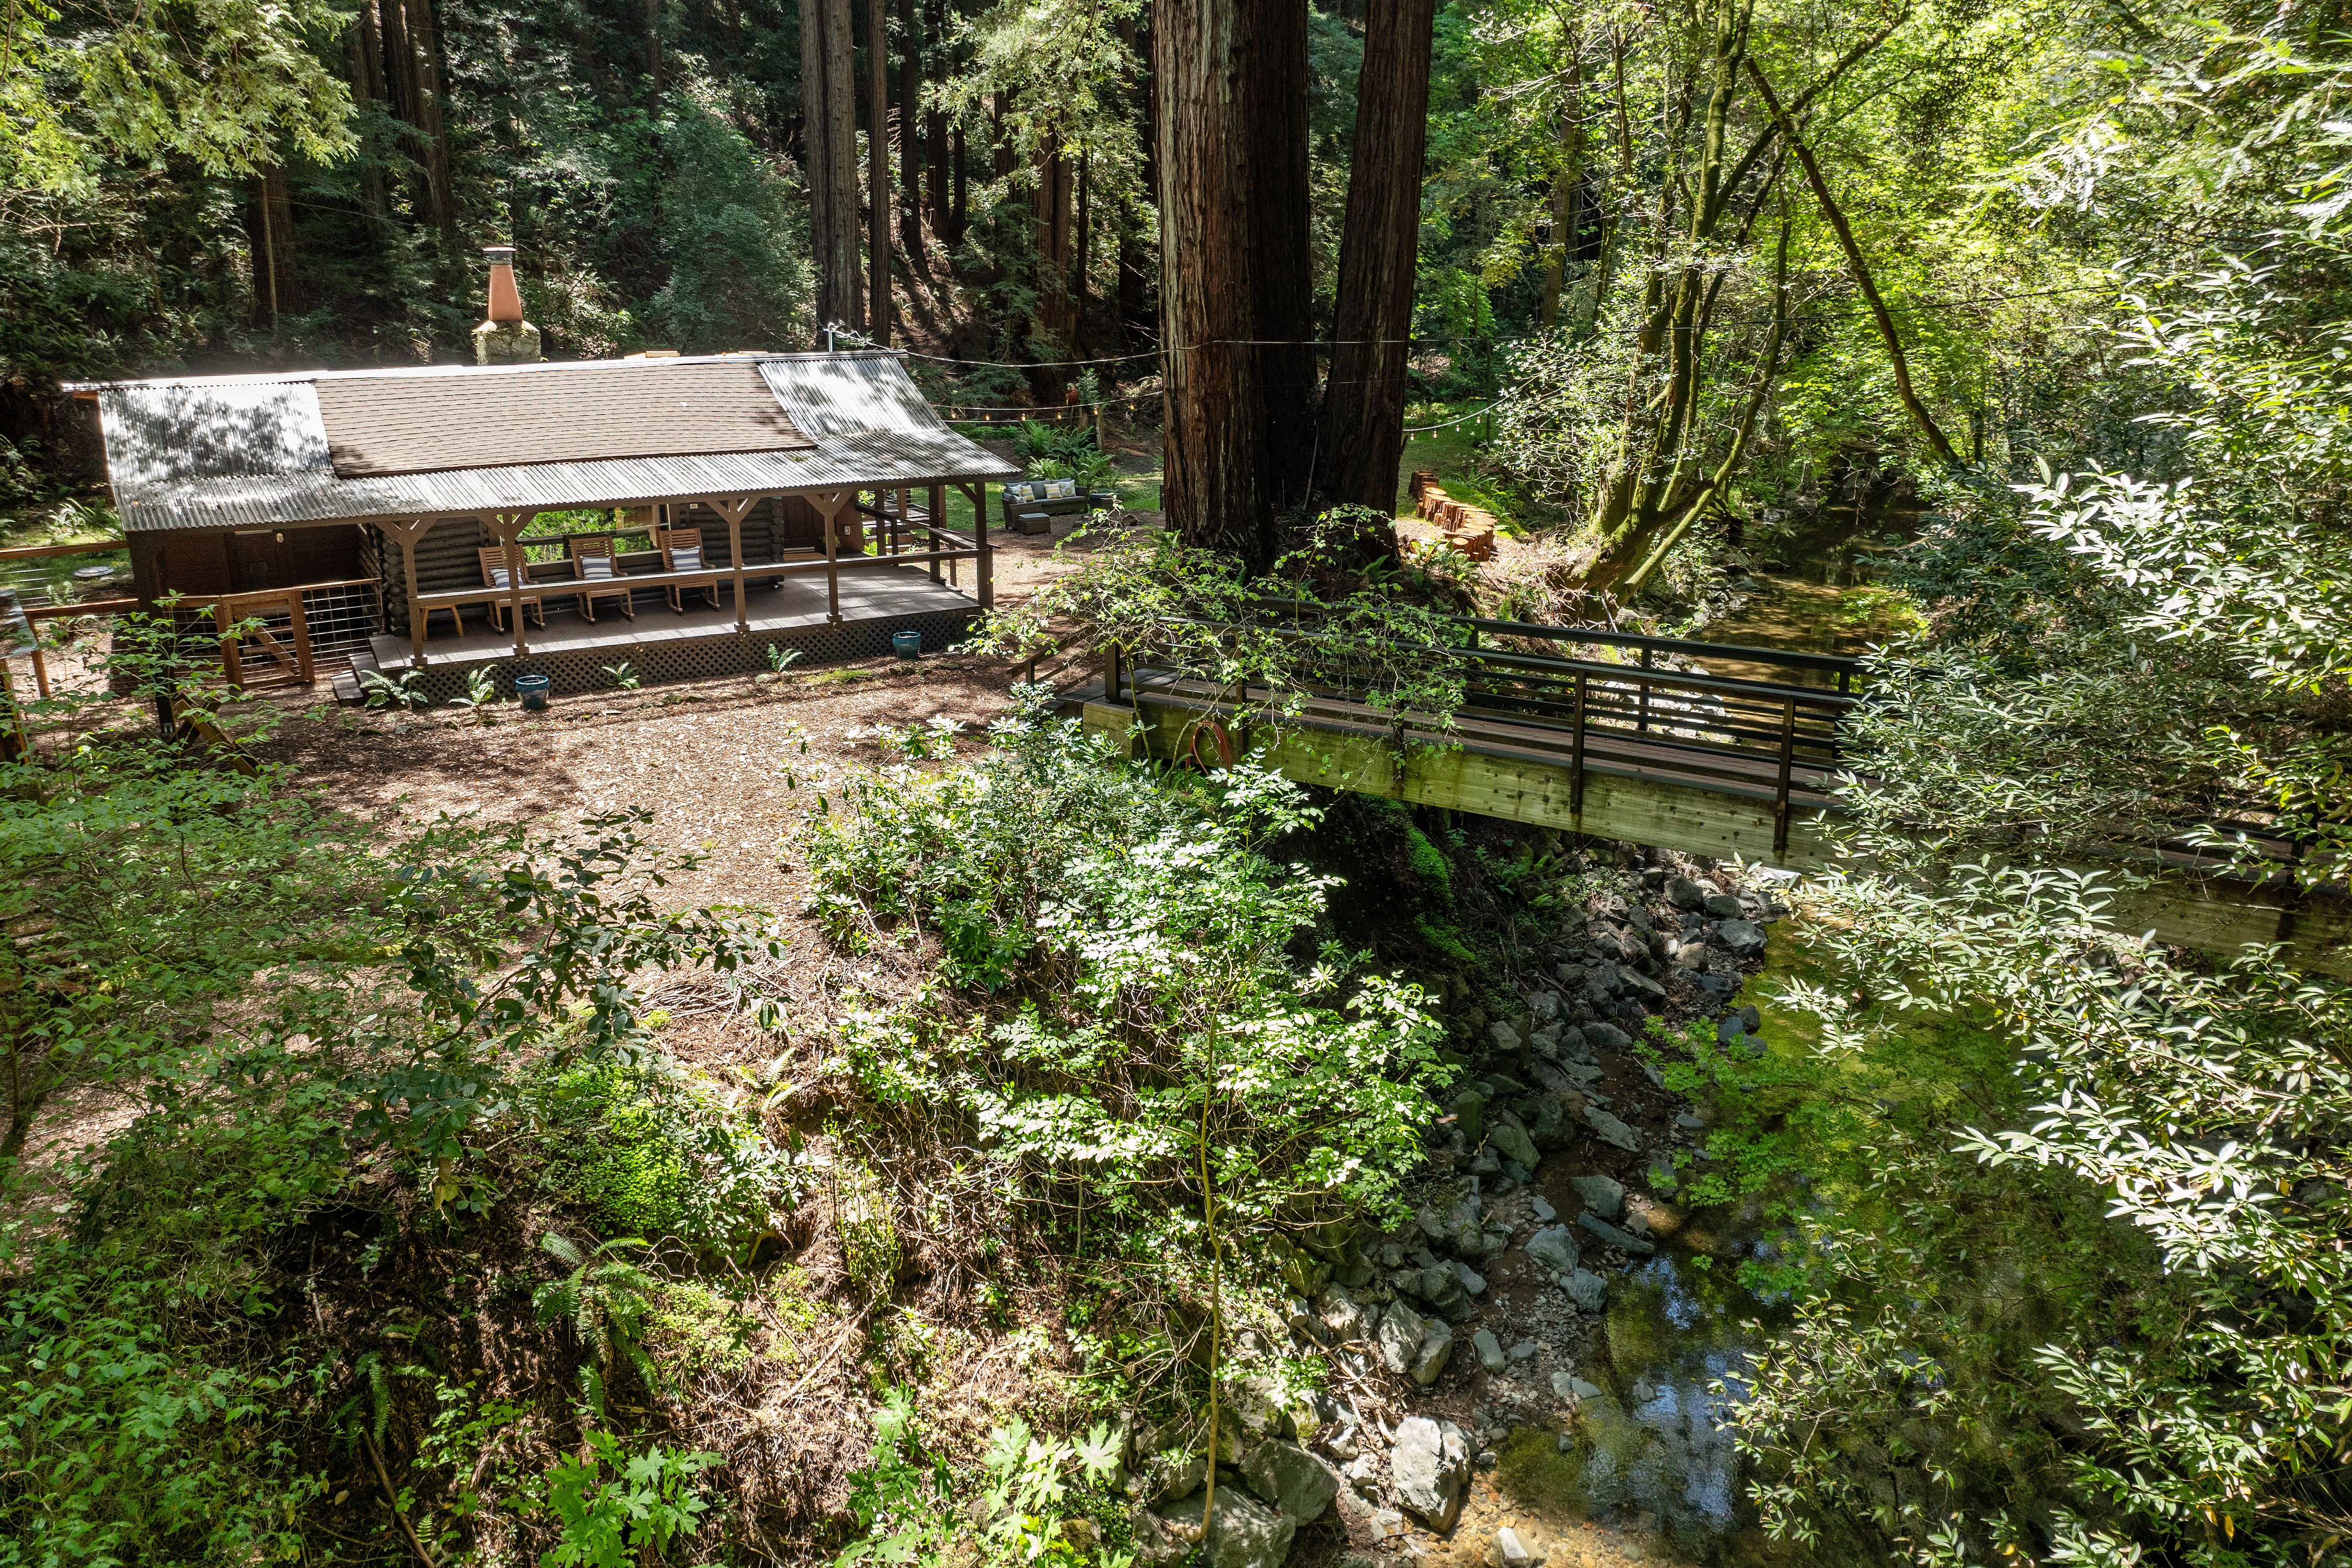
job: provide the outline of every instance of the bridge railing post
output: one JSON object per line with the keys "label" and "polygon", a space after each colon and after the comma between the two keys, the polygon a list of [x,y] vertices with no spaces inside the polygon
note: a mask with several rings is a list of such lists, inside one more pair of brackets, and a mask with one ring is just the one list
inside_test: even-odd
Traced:
{"label": "bridge railing post", "polygon": [[1575,673],[1573,694],[1573,715],[1571,737],[1571,816],[1580,821],[1585,782],[1584,761],[1586,721],[1587,679],[1585,672],[1580,669]]}
{"label": "bridge railing post", "polygon": [[1103,658],[1105,701],[1117,702],[1121,695],[1122,677],[1120,650],[1116,643],[1105,643],[1103,649]]}
{"label": "bridge railing post", "polygon": [[[1639,714],[1637,723],[1637,732],[1647,732],[1651,696],[1650,682],[1643,678],[1639,684]],[[1641,668],[1645,673],[1653,669],[1654,649],[1645,646],[1642,650]]]}
{"label": "bridge railing post", "polygon": [[1793,697],[1784,700],[1775,801],[1774,856],[1777,860],[1785,859],[1788,848],[1794,749],[1796,733],[1796,705]]}

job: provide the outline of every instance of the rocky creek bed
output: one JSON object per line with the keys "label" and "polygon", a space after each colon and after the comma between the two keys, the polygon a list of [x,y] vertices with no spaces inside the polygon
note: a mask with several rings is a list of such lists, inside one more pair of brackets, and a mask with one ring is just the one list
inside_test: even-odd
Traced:
{"label": "rocky creek bed", "polygon": [[[1508,1016],[1469,1016],[1477,1048],[1429,1138],[1431,1163],[1407,1224],[1389,1235],[1358,1233],[1289,1256],[1285,1321],[1236,1333],[1236,1360],[1264,1363],[1318,1351],[1334,1372],[1327,1389],[1294,1394],[1273,1371],[1243,1377],[1225,1419],[1207,1559],[1216,1568],[1337,1562],[1521,1565],[1748,1562],[1774,1555],[1751,1525],[1718,1387],[1737,1389],[1748,1321],[1772,1314],[1736,1282],[1734,1263],[1758,1247],[1751,1213],[1689,1212],[1674,1203],[1675,1155],[1704,1160],[1702,1117],[1634,1047],[1653,1017],[1680,1027],[1705,1019],[1733,1050],[1761,1051],[1759,1010],[1738,997],[1784,911],[1766,887],[1658,855],[1587,879],[1595,889],[1517,982]],[[1137,1434],[1130,1480],[1139,1563],[1171,1565],[1198,1546],[1208,1492],[1204,1445],[1174,1428]]]}

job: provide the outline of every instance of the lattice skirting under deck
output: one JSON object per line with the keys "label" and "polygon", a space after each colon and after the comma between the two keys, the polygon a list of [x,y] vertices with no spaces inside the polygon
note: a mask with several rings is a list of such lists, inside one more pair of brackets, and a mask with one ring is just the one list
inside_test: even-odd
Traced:
{"label": "lattice skirting under deck", "polygon": [[[420,684],[431,700],[441,703],[466,691],[472,670],[491,667],[500,696],[513,697],[515,676],[537,673],[550,678],[554,694],[578,694],[615,689],[607,668],[628,662],[645,686],[753,673],[771,669],[770,647],[803,650],[795,669],[888,655],[894,632],[919,631],[924,654],[940,653],[967,638],[980,612],[969,609],[929,612],[782,630],[666,639],[635,645],[530,654],[519,659],[510,654],[428,667]],[[383,672],[397,678],[407,667],[395,665]]]}

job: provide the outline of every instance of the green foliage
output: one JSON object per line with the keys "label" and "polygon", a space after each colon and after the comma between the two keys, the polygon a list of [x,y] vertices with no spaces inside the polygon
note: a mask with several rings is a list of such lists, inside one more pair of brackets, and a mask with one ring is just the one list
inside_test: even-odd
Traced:
{"label": "green foliage", "polygon": [[677,1451],[657,1444],[631,1455],[617,1436],[601,1430],[585,1433],[586,1458],[556,1465],[545,1477],[544,1510],[554,1514],[561,1526],[561,1543],[541,1560],[553,1568],[641,1568],[642,1564],[665,1560],[671,1543],[695,1534],[709,1506],[694,1490],[694,1477],[720,1461],[718,1454]]}
{"label": "green foliage", "polygon": [[581,1370],[589,1406],[601,1416],[605,1407],[611,1373],[616,1363],[635,1373],[650,1387],[656,1372],[642,1343],[646,1322],[653,1311],[659,1280],[625,1256],[646,1246],[637,1238],[614,1238],[585,1251],[559,1234],[549,1232],[541,1238],[541,1248],[571,1272],[562,1279],[541,1285],[533,1293],[533,1310],[542,1322],[569,1325],[592,1358]]}
{"label": "green foliage", "polygon": [[893,1197],[887,1185],[870,1166],[858,1163],[836,1168],[834,1198],[835,1224],[850,1279],[874,1295],[887,1294],[903,1261],[901,1237],[892,1210]]}
{"label": "green foliage", "polygon": [[[635,1031],[633,975],[700,963],[730,969],[757,947],[727,920],[656,910],[639,878],[634,832],[614,818],[581,839],[527,842],[519,832],[437,824],[391,847],[285,793],[279,777],[184,771],[167,750],[92,747],[2,789],[19,913],[47,921],[40,942],[5,947],[17,972],[10,1025],[22,1068],[112,1087],[131,1117],[120,1135],[29,1178],[5,1172],[12,1202],[37,1196],[41,1219],[0,1229],[0,1559],[47,1565],[142,1561],[293,1561],[314,1545],[304,1514],[320,1497],[315,1460],[340,1384],[361,1371],[284,1311],[278,1265],[294,1229],[330,1205],[383,1202],[352,1179],[363,1171],[393,1179],[452,1216],[482,1207],[489,1198],[473,1137],[515,1104],[518,1068],[562,1073],[576,1060],[616,1054]],[[572,1310],[617,1299],[618,1287],[584,1258]]]}
{"label": "green foliage", "polygon": [[631,661],[625,660],[614,666],[600,667],[617,690],[633,691],[641,689],[641,679]]}
{"label": "green foliage", "polygon": [[919,1441],[914,1399],[904,1388],[887,1389],[878,1415],[871,1464],[853,1476],[851,1504],[860,1535],[835,1561],[835,1568],[853,1568],[863,1563],[939,1564],[1099,1563],[1102,1568],[1126,1568],[1129,1553],[1092,1549],[1092,1532],[1069,1532],[1075,1492],[1106,1486],[1119,1470],[1118,1444],[1109,1428],[1098,1424],[1078,1443],[1036,1435],[1020,1418],[992,1430],[975,1475],[958,1478],[944,1460],[927,1455]]}
{"label": "green foliage", "polygon": [[1324,881],[1267,858],[1270,844],[1316,817],[1294,786],[1252,764],[1189,785],[1114,760],[1108,744],[1066,722],[1000,721],[993,751],[929,775],[904,770],[851,777],[839,807],[812,818],[803,834],[816,914],[842,942],[939,941],[941,978],[967,992],[980,1011],[925,1006],[853,1016],[845,1029],[845,1062],[877,1100],[919,1105],[981,1146],[1016,1195],[1060,1202],[1083,1190],[1127,1265],[1182,1282],[1209,1248],[1201,1213],[1205,1174],[1227,1245],[1248,1257],[1294,1228],[1392,1203],[1433,1109],[1437,1030],[1414,987],[1370,973],[1332,944],[1307,950],[1323,909]]}
{"label": "green foliage", "polygon": [[669,1383],[681,1384],[708,1374],[739,1373],[751,1363],[751,1353],[748,1340],[760,1322],[740,1304],[703,1283],[688,1280],[664,1283],[646,1321],[644,1346]]}
{"label": "green foliage", "polygon": [[700,1252],[742,1247],[772,1228],[778,1207],[790,1205],[797,1194],[790,1169],[761,1135],[754,1117],[668,1059],[651,1053],[633,1053],[625,1058],[593,1062],[554,1076],[526,1096],[526,1107],[539,1124],[543,1187],[617,1233],[677,1240]]}
{"label": "green foliage", "polygon": [[1017,605],[990,612],[971,646],[1014,658],[1065,645],[1074,625],[1084,638],[1237,694],[1247,689],[1243,709],[1273,716],[1296,712],[1316,690],[1345,686],[1401,726],[1409,713],[1417,725],[1444,728],[1464,702],[1466,633],[1446,615],[1409,599],[1392,581],[1363,586],[1349,567],[1361,530],[1385,530],[1386,523],[1364,508],[1339,508],[1317,521],[1303,547],[1278,560],[1267,574],[1252,575],[1234,558],[1185,545],[1171,533],[1130,531],[1112,535]]}

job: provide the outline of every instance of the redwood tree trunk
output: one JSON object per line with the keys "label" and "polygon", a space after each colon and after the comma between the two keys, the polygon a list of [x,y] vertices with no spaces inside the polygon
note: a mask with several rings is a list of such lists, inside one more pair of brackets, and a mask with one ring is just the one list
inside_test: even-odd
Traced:
{"label": "redwood tree trunk", "polygon": [[1322,490],[1335,500],[1392,511],[1402,447],[1402,417],[1416,265],[1434,0],[1370,0],[1340,258],[1332,369],[1321,420]]}
{"label": "redwood tree trunk", "polygon": [[926,269],[926,255],[921,232],[922,190],[920,167],[924,139],[920,133],[921,38],[916,0],[899,0],[898,16],[901,30],[898,110],[896,123],[900,153],[898,207],[900,246],[912,269],[921,274]]}
{"label": "redwood tree trunk", "polygon": [[[934,234],[951,240],[953,226],[950,184],[951,156],[948,119],[943,110],[933,109],[924,114],[927,189]],[[943,86],[947,79],[950,48],[944,0],[927,0],[926,34],[930,45],[929,80]]]}
{"label": "redwood tree trunk", "polygon": [[1165,516],[1185,543],[1234,552],[1252,567],[1263,567],[1273,556],[1271,513],[1259,457],[1265,422],[1258,358],[1253,349],[1256,294],[1253,281],[1251,89],[1243,0],[1156,0],[1152,23],[1153,71],[1160,91],[1157,159],[1161,242],[1161,328],[1165,351]]}
{"label": "redwood tree trunk", "polygon": [[417,128],[426,184],[427,205],[434,224],[446,244],[454,246],[457,236],[453,171],[444,121],[436,26],[431,0],[404,0],[410,45],[414,57]]}
{"label": "redwood tree trunk", "polygon": [[829,201],[835,216],[832,251],[826,264],[831,268],[838,310],[834,319],[856,331],[866,329],[866,305],[860,264],[858,222],[860,197],[856,163],[856,115],[855,64],[850,0],[818,0],[824,22],[824,56],[827,172],[832,186]]}
{"label": "redwood tree trunk", "polygon": [[1247,208],[1255,338],[1262,409],[1260,459],[1267,505],[1278,513],[1307,502],[1316,458],[1317,355],[1314,348],[1308,132],[1307,9],[1306,0],[1241,0],[1246,34],[1249,192]]}
{"label": "redwood tree trunk", "polygon": [[840,319],[845,310],[835,266],[836,218],[832,209],[833,184],[828,143],[830,127],[825,91],[825,0],[799,0],[802,69],[803,170],[809,195],[816,314],[819,326]]}
{"label": "redwood tree trunk", "polygon": [[868,238],[871,253],[867,331],[876,342],[887,346],[890,341],[892,322],[891,258],[892,202],[890,182],[887,89],[888,72],[886,0],[866,0],[867,28],[866,98],[868,112]]}

